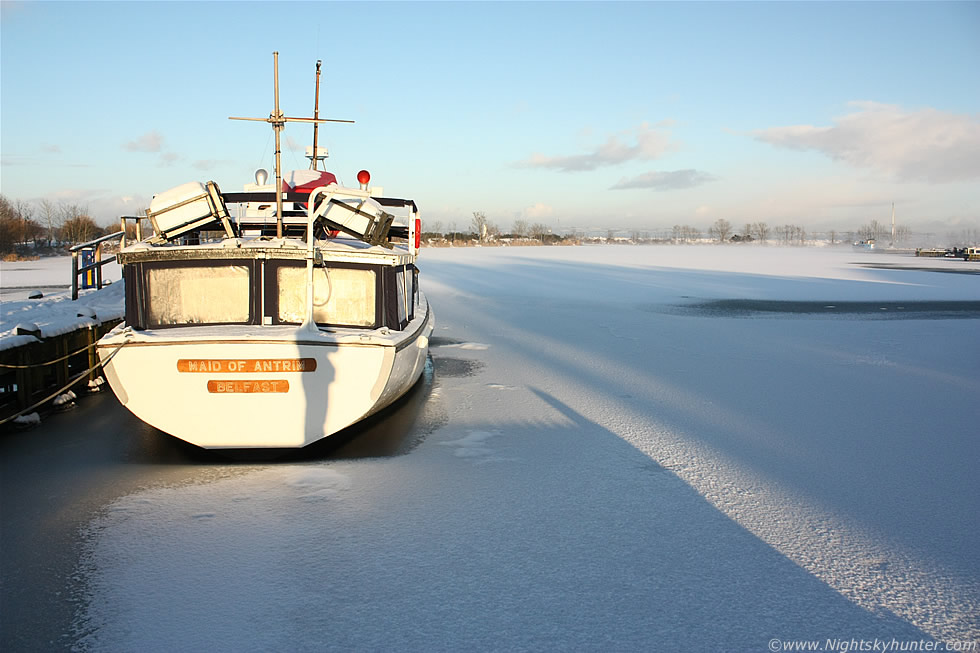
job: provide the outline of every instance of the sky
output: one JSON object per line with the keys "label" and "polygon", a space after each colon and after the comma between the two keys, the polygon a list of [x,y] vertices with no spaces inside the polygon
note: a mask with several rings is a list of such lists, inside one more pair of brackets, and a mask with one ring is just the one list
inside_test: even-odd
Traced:
{"label": "sky", "polygon": [[[229,116],[267,117],[273,108],[273,51],[279,51],[280,105],[287,116],[312,116],[316,60],[322,60],[320,116],[356,121],[322,126],[319,140],[331,150],[327,167],[349,186],[363,167],[388,196],[414,198],[429,227],[465,229],[477,210],[506,231],[518,219],[563,231],[596,229],[657,230],[680,224],[706,229],[716,220],[800,225],[809,230],[855,230],[873,220],[889,223],[894,202],[897,223],[920,233],[980,228],[980,3],[522,2],[341,3],[189,2],[3,2],[0,41],[0,191],[10,199],[78,203],[104,226],[146,207],[153,195],[186,182],[215,180],[223,191],[240,190],[260,167],[273,170],[273,130],[266,124],[227,120]],[[305,168],[304,147],[312,143],[312,127],[294,122],[283,131],[283,169]]]}

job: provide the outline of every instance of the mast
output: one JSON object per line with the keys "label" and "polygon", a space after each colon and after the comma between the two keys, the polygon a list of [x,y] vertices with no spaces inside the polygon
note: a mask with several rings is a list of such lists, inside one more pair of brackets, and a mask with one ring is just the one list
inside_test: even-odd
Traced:
{"label": "mast", "polygon": [[[284,127],[286,122],[311,122],[315,125],[324,122],[354,123],[353,119],[349,120],[310,118],[286,117],[281,113],[279,105],[278,60],[278,51],[274,51],[274,112],[267,118],[235,117],[228,117],[233,120],[264,121],[271,124],[275,133],[275,154],[277,210],[277,237],[282,237],[283,233],[282,179],[281,163],[280,133]],[[319,85],[319,61],[318,67],[317,90]]]}
{"label": "mast", "polygon": [[[318,159],[318,123],[314,121],[313,129],[313,149],[311,161],[311,169],[316,171]],[[317,60],[316,67],[316,86],[315,95],[314,120],[319,118],[318,106],[319,102],[319,92],[321,68],[321,60]]]}
{"label": "mast", "polygon": [[274,51],[274,87],[275,105],[274,114],[270,116],[270,122],[273,127],[275,135],[275,161],[276,183],[277,221],[277,238],[282,238],[283,222],[281,162],[280,134],[284,126],[284,121],[279,105],[278,62],[278,51]]}

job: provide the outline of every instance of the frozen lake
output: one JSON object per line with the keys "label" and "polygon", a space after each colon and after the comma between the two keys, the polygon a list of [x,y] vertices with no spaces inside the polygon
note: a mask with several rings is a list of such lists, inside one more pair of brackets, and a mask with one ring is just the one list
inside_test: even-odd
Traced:
{"label": "frozen lake", "polygon": [[75,618],[67,639],[77,650],[769,650],[770,641],[846,639],[974,641],[980,638],[980,494],[976,490],[980,388],[980,264],[856,252],[754,247],[607,247],[426,249],[420,258],[421,282],[438,318],[431,349],[435,379],[425,395],[417,435],[401,455],[363,458],[319,457],[274,464],[197,463],[174,479],[145,466],[147,480],[89,508],[75,543],[81,557],[69,585]]}

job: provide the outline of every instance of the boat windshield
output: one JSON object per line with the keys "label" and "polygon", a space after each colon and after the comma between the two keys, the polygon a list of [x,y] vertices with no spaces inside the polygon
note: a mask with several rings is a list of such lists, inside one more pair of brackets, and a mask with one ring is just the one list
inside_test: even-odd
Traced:
{"label": "boat windshield", "polygon": [[[321,325],[333,325],[373,327],[376,323],[376,274],[374,270],[336,267],[316,267],[314,271],[314,321]],[[280,266],[277,271],[278,303],[278,321],[284,323],[302,323],[306,317],[307,285],[307,272],[306,267]]]}
{"label": "boat windshield", "polygon": [[196,324],[245,323],[250,322],[250,271],[247,265],[159,267],[148,269],[146,278],[147,296],[147,321],[151,327]]}

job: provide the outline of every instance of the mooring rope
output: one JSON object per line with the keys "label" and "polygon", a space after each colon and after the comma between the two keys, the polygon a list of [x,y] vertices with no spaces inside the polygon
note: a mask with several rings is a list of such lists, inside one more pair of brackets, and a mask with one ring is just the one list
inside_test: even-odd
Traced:
{"label": "mooring rope", "polygon": [[17,365],[0,363],[0,368],[11,369],[28,369],[46,366],[54,364],[93,348],[97,345],[93,343],[82,348],[56,359],[46,362],[27,365]]}
{"label": "mooring rope", "polygon": [[74,385],[84,376],[105,365],[125,346],[130,343],[124,342],[111,352],[105,361],[100,362],[86,370],[75,375],[66,385],[29,407],[24,409],[19,412],[0,420],[0,425],[16,419],[30,412],[59,395]]}

